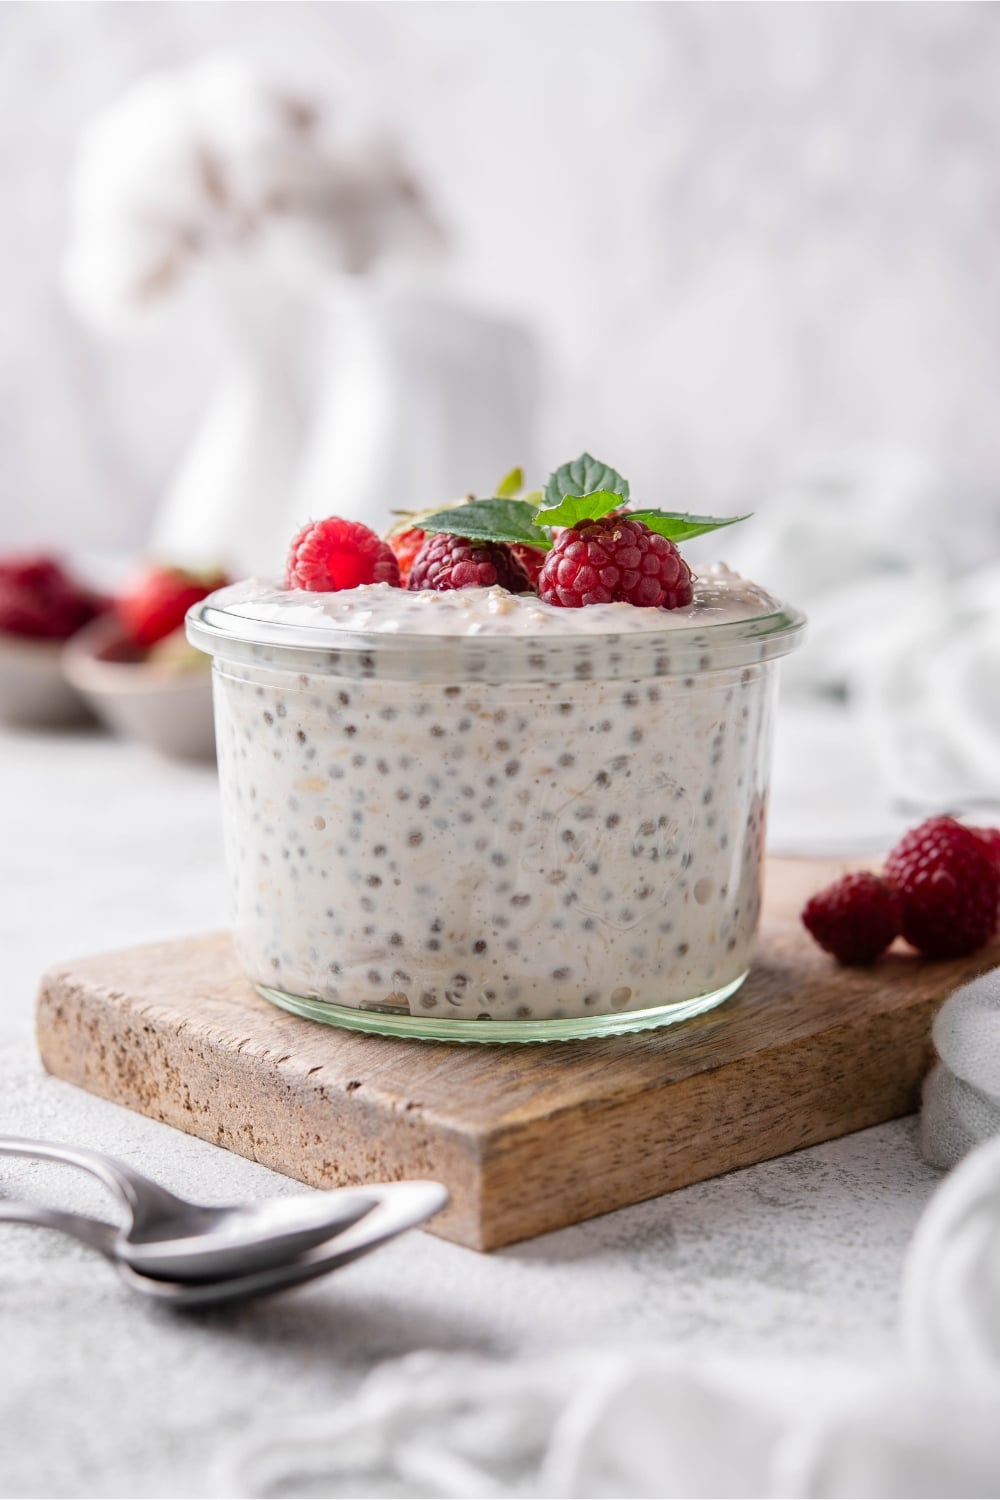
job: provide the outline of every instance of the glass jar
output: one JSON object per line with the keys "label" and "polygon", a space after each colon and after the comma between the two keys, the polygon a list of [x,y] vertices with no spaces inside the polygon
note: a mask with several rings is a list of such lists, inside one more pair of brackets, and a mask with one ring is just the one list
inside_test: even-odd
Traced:
{"label": "glass jar", "polygon": [[232,883],[236,951],[242,968],[264,996],[295,1014],[353,1029],[442,1040],[521,1042],[606,1035],[670,1024],[718,1005],[736,990],[748,972],[758,924],[777,664],[799,639],[804,618],[784,605],[741,621],[617,633],[473,636],[366,632],[263,619],[224,591],[197,605],[187,617],[190,640],[214,657],[214,694],[227,861]]}

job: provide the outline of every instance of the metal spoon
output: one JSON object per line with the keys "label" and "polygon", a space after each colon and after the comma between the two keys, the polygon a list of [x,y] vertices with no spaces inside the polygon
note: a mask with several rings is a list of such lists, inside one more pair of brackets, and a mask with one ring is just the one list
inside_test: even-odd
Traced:
{"label": "metal spoon", "polygon": [[206,1281],[168,1281],[140,1273],[121,1254],[120,1233],[116,1227],[82,1215],[14,1201],[0,1201],[0,1220],[55,1229],[84,1243],[109,1261],[125,1284],[135,1292],[165,1304],[189,1308],[216,1305],[272,1294],[317,1278],[364,1255],[439,1212],[448,1202],[448,1191],[438,1182],[418,1180],[378,1185],[369,1190],[376,1204],[364,1218],[336,1235],[332,1244],[319,1244],[284,1264]]}
{"label": "metal spoon", "polygon": [[116,1255],[142,1275],[173,1280],[197,1280],[234,1275],[281,1264],[355,1223],[374,1209],[377,1199],[367,1191],[347,1189],[270,1200],[259,1204],[207,1207],[183,1200],[132,1168],[102,1153],[18,1137],[0,1137],[0,1155],[50,1160],[78,1167],[99,1179],[125,1204],[130,1222],[117,1230]]}

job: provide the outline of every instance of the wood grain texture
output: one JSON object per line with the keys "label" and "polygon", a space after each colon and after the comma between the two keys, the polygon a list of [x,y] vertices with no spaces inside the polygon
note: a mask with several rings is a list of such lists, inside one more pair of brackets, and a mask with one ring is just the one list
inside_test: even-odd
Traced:
{"label": "wood grain texture", "polygon": [[477,1249],[493,1248],[913,1111],[927,1063],[932,1015],[953,987],[1000,960],[997,948],[950,963],[927,963],[896,950],[871,970],[839,970],[805,937],[796,918],[802,899],[840,868],[811,861],[771,863],[764,923],[755,966],[743,989],[721,1008],[670,1029],[602,1040],[530,1046],[460,1046],[365,1036],[297,1019],[258,997],[238,972],[226,935],[212,935],[106,954],[55,967],[42,979],[37,1015],[39,1049],[46,1069],[63,1079],[319,1187],[421,1175],[442,1179],[452,1193],[451,1207],[433,1223],[433,1231]]}

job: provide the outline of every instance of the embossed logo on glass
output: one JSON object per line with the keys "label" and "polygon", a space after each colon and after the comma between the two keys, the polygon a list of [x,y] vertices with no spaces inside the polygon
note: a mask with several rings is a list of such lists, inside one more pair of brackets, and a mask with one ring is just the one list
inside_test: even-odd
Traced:
{"label": "embossed logo on glass", "polygon": [[610,927],[625,931],[649,919],[661,906],[684,868],[693,824],[693,811],[686,789],[666,771],[638,779],[632,758],[620,755],[580,793],[560,799],[556,787],[543,815],[547,831],[540,848],[543,879],[558,890],[564,903]]}

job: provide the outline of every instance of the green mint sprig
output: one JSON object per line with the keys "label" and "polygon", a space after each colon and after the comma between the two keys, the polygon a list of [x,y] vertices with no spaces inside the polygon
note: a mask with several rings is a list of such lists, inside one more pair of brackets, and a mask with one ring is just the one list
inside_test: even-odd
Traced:
{"label": "green mint sprig", "polygon": [[[553,545],[552,526],[569,527],[585,520],[598,519],[629,504],[629,483],[617,471],[586,453],[558,468],[550,476],[543,493],[538,490],[521,497],[524,481],[522,469],[516,468],[502,479],[493,498],[470,498],[462,504],[421,515],[419,525],[427,532],[444,532],[476,541],[526,545],[546,551]],[[748,519],[746,515],[718,518],[656,509],[628,510],[629,518],[641,520],[647,527],[674,542],[684,541]]]}
{"label": "green mint sprig", "polygon": [[[445,510],[452,510],[467,502],[456,501],[443,508],[440,504],[420,510],[412,510],[398,509],[391,512],[397,519],[386,533],[387,537],[392,537],[414,528],[422,529],[427,518],[441,513]],[[471,500],[473,496],[468,496],[466,500]]]}
{"label": "green mint sprig", "polygon": [[642,521],[650,530],[658,533],[675,543],[685,541],[737,523],[749,519],[751,513],[723,518],[712,517],[650,509],[646,510],[629,510],[629,518]]}
{"label": "green mint sprig", "polygon": [[496,488],[495,493],[495,498],[510,498],[520,495],[524,487],[524,477],[522,468],[518,465],[508,473],[500,482]]}
{"label": "green mint sprig", "polygon": [[551,474],[545,488],[546,507],[557,508],[562,500],[571,497],[586,497],[605,493],[614,494],[620,504],[629,499],[629,483],[615,470],[584,452],[578,459],[562,465]]}
{"label": "green mint sprig", "polygon": [[552,544],[551,534],[535,522],[537,507],[525,499],[494,497],[486,499],[474,499],[452,509],[443,510],[420,520],[420,527],[426,532],[443,532],[463,537],[471,541],[517,543],[548,550]]}
{"label": "green mint sprig", "polygon": [[539,523],[568,527],[580,521],[600,518],[625,504],[625,497],[619,492],[603,488],[593,492],[581,495],[567,494],[558,504],[540,509],[537,514]]}

